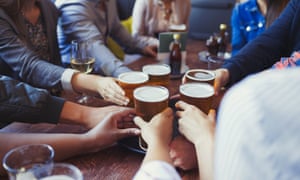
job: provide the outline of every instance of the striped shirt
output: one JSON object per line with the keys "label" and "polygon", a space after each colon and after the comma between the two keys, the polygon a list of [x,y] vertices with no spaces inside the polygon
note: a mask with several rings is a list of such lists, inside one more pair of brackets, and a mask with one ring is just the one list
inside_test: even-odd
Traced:
{"label": "striped shirt", "polygon": [[249,77],[242,82],[233,87],[225,96],[222,102],[218,118],[218,122],[216,138],[215,171],[215,178],[225,180],[247,180],[262,179],[267,180],[271,179],[282,180],[300,179],[300,108],[299,110],[300,99],[299,95],[300,89],[300,68],[289,68],[282,70],[271,70]]}

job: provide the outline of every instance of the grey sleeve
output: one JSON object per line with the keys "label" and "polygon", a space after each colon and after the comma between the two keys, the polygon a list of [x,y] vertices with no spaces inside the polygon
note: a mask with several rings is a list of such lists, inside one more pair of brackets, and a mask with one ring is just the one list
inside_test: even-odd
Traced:
{"label": "grey sleeve", "polygon": [[14,122],[39,123],[43,122],[48,123],[57,123],[65,101],[61,98],[52,96],[47,91],[42,89],[34,88],[22,82],[17,81],[8,77],[0,75],[0,114],[1,120],[0,124],[8,124]]}

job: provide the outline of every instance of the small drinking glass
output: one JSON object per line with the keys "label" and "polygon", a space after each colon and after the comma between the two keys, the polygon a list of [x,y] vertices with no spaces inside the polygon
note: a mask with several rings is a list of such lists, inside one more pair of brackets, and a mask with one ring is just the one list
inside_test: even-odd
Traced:
{"label": "small drinking glass", "polygon": [[[83,73],[89,74],[88,73],[92,72],[95,61],[95,56],[94,58],[92,54],[93,50],[93,42],[92,40],[82,41],[73,40],[71,43],[71,67]],[[88,102],[88,96],[85,94],[84,94],[79,98],[78,103],[85,104]]]}
{"label": "small drinking glass", "polygon": [[41,177],[40,180],[83,180],[83,176],[80,170],[75,166],[71,164],[65,163],[54,163],[47,176]]}
{"label": "small drinking glass", "polygon": [[34,144],[30,145],[25,145],[17,147],[7,152],[3,159],[3,167],[7,172],[10,180],[36,179],[36,177],[42,177],[47,175],[53,164],[54,152],[53,148],[46,144]]}

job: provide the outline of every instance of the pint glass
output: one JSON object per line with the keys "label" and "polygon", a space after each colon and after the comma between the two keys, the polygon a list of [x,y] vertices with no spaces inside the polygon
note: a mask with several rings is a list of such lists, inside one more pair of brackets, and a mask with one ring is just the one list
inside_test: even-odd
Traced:
{"label": "pint glass", "polygon": [[157,85],[167,87],[169,86],[170,78],[170,74],[171,70],[169,65],[165,64],[149,64],[151,65],[147,65],[143,66],[143,72],[149,75],[149,80],[148,84],[151,85]]}
{"label": "pint glass", "polygon": [[147,83],[149,78],[147,74],[146,74],[142,72],[135,71],[131,72],[127,72],[123,73],[118,76],[118,80],[119,84],[125,92],[125,94],[130,100],[128,106],[133,107],[134,105],[133,97],[133,93],[134,89],[141,86],[146,84]]}
{"label": "pint glass", "polygon": [[214,89],[212,85],[205,83],[188,83],[180,85],[180,99],[185,102],[189,104],[197,106],[197,107],[205,113],[208,114],[209,111],[212,106],[213,99],[214,93]]}
{"label": "pint glass", "polygon": [[212,71],[207,70],[203,69],[191,69],[186,72],[183,78],[183,83],[193,82],[208,83],[212,85],[214,85],[215,75],[216,74]]}
{"label": "pint glass", "polygon": [[[169,92],[168,89],[162,86],[143,86],[134,90],[134,99],[135,109],[138,115],[142,117],[145,121],[149,122],[153,116],[161,112],[168,107]],[[147,145],[144,140],[140,137],[139,138],[139,144],[140,148],[146,151],[147,149]]]}

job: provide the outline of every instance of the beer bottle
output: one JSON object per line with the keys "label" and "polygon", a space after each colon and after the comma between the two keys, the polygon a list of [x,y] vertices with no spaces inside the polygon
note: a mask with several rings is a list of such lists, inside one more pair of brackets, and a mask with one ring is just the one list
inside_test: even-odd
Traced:
{"label": "beer bottle", "polygon": [[219,28],[220,30],[220,32],[218,40],[218,46],[219,44],[218,48],[219,46],[218,51],[218,56],[220,57],[224,57],[224,55],[227,49],[228,40],[227,25],[225,24],[220,24]]}
{"label": "beer bottle", "polygon": [[169,57],[171,71],[171,75],[179,75],[181,70],[181,63],[182,59],[181,54],[180,34],[176,33],[174,34],[173,35],[173,42]]}

